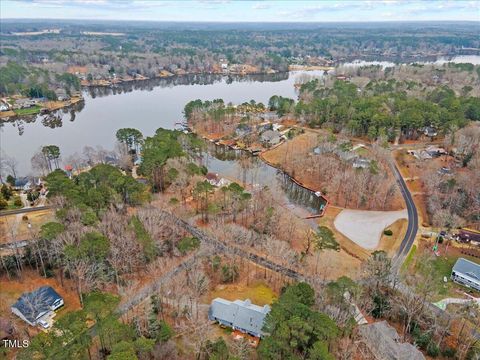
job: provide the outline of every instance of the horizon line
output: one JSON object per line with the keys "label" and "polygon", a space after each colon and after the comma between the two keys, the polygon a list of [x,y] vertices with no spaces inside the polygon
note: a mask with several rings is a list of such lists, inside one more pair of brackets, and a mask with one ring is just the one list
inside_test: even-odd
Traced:
{"label": "horizon line", "polygon": [[86,18],[12,18],[6,17],[8,18],[2,18],[2,21],[9,20],[26,20],[49,21],[56,21],[60,20],[65,21],[111,21],[134,22],[160,22],[183,23],[219,23],[223,24],[227,23],[237,24],[248,23],[253,24],[276,23],[292,24],[315,23],[319,24],[326,23],[425,23],[440,22],[438,23],[447,22],[459,22],[478,23],[480,26],[480,20],[462,20],[458,19],[438,20],[377,20],[373,21],[369,20],[357,20],[351,21],[347,20],[319,21],[311,21],[307,20],[303,21],[277,21],[273,20],[259,21],[217,21],[197,20],[193,21],[187,20],[163,20],[141,19],[108,19]]}

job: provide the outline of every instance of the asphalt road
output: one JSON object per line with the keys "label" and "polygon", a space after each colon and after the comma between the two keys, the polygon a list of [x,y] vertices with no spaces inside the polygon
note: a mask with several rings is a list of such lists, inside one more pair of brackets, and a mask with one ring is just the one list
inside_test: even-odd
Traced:
{"label": "asphalt road", "polygon": [[407,230],[399,248],[396,255],[394,257],[394,265],[398,266],[402,264],[405,258],[409,252],[414,241],[418,230],[418,214],[417,209],[411,194],[401,174],[396,165],[392,164],[392,170],[400,189],[402,195],[405,201],[407,209],[408,217],[408,223]]}
{"label": "asphalt road", "polygon": [[0,211],[0,216],[14,215],[17,214],[27,213],[44,210],[49,209],[52,207],[50,206],[38,206],[36,207],[22,208],[20,209]]}

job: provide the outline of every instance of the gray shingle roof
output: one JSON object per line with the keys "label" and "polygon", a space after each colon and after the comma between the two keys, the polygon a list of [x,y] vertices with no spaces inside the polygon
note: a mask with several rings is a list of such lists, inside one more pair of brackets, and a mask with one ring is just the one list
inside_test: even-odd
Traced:
{"label": "gray shingle roof", "polygon": [[473,262],[469,260],[463,258],[459,258],[455,264],[452,270],[456,273],[461,273],[467,275],[472,278],[478,280],[476,281],[480,281],[480,265]]}
{"label": "gray shingle roof", "polygon": [[244,301],[240,300],[236,300],[232,302],[221,298],[217,298],[212,301],[209,313],[209,318],[213,320],[214,319],[221,320],[225,322],[231,323],[233,327],[260,336],[262,333],[262,329],[265,317],[270,311],[270,307],[266,305],[262,307],[251,303],[248,299]]}
{"label": "gray shingle roof", "polygon": [[22,295],[12,307],[17,309],[26,319],[32,323],[35,323],[38,318],[44,314],[50,311],[54,304],[58,300],[62,300],[62,298],[52,287],[48,286],[43,286],[31,292],[22,294]]}
{"label": "gray shingle roof", "polygon": [[385,321],[360,326],[359,328],[360,336],[365,344],[376,357],[380,359],[391,360],[425,360],[425,358],[421,352],[414,346],[412,344],[400,342],[400,338],[396,330]]}

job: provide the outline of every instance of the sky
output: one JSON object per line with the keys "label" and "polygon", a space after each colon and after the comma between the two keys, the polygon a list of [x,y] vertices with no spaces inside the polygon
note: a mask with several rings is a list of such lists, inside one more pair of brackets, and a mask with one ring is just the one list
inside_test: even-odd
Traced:
{"label": "sky", "polygon": [[270,22],[297,22],[374,21],[438,21],[455,20],[480,22],[480,0],[360,0],[288,1],[239,1],[217,0],[178,1],[134,0],[0,0],[0,18],[69,19],[173,21]]}

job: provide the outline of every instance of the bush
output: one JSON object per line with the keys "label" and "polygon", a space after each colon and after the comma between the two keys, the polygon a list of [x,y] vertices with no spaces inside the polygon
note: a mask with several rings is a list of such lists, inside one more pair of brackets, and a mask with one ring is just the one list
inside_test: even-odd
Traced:
{"label": "bush", "polygon": [[84,211],[81,216],[81,221],[83,225],[88,226],[94,225],[97,221],[97,216],[93,210],[88,209]]}
{"label": "bush", "polygon": [[0,210],[6,209],[8,205],[8,202],[4,199],[0,198]]}
{"label": "bush", "polygon": [[172,197],[171,199],[170,197],[169,204],[174,205],[178,204],[179,202],[179,201],[176,197]]}
{"label": "bush", "polygon": [[22,221],[28,221],[29,219],[27,215],[23,215],[22,217]]}
{"label": "bush", "polygon": [[20,197],[21,196],[15,196],[14,199],[14,206],[17,207],[22,207],[23,205],[22,201]]}
{"label": "bush", "polygon": [[389,229],[385,229],[387,230],[384,230],[384,234],[387,236],[391,236],[393,235],[393,231]]}
{"label": "bush", "polygon": [[180,252],[184,255],[189,251],[193,250],[199,247],[200,245],[200,240],[199,240],[195,237],[185,237],[177,243],[177,247]]}
{"label": "bush", "polygon": [[457,350],[453,348],[447,347],[449,348],[445,348],[442,352],[442,356],[449,358],[454,358],[456,355]]}
{"label": "bush", "polygon": [[436,357],[440,355],[440,350],[438,346],[433,342],[429,342],[431,343],[427,346],[427,355],[431,356],[432,357]]}

